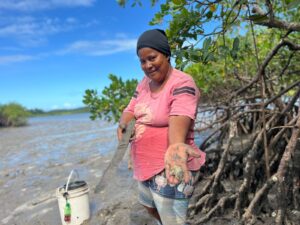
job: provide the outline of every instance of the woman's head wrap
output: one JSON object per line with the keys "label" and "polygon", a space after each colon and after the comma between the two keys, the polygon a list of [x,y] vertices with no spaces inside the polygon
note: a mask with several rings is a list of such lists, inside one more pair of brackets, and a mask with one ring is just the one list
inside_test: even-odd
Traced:
{"label": "woman's head wrap", "polygon": [[155,29],[151,30],[148,30],[143,33],[139,38],[137,44],[137,55],[140,48],[148,47],[156,50],[162,53],[167,56],[171,56],[171,52],[167,37],[164,31],[159,29]]}

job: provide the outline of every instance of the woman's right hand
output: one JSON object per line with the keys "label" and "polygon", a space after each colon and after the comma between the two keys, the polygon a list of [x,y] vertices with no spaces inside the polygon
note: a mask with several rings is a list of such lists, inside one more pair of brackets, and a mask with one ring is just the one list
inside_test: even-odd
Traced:
{"label": "woman's right hand", "polygon": [[123,112],[121,117],[119,121],[119,124],[117,129],[117,133],[118,141],[121,141],[124,133],[126,132],[127,126],[129,124],[132,119],[134,119],[134,115],[131,113],[127,112]]}
{"label": "woman's right hand", "polygon": [[118,125],[117,131],[118,141],[121,141],[124,133],[126,132],[127,124],[121,123]]}
{"label": "woman's right hand", "polygon": [[190,173],[187,166],[187,161],[189,156],[200,158],[201,156],[200,152],[197,151],[191,147],[191,146],[184,143],[176,143],[169,146],[165,154],[165,166],[166,176],[169,184],[177,184],[184,181],[186,183],[190,182],[191,176],[190,178]]}

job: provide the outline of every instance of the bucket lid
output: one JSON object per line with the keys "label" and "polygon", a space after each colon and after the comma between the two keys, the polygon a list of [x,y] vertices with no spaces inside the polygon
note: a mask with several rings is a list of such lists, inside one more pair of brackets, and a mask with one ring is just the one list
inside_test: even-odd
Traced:
{"label": "bucket lid", "polygon": [[65,194],[68,193],[68,198],[78,197],[76,196],[79,194],[81,195],[89,192],[89,188],[86,182],[84,181],[76,181],[74,182],[70,182],[68,187],[68,191],[66,193],[66,184],[62,186],[57,188],[56,191],[56,196],[59,198],[64,198],[66,197]]}
{"label": "bucket lid", "polygon": [[[74,190],[85,186],[88,184],[84,181],[73,181],[75,182],[70,182],[68,186],[68,191]],[[66,184],[63,186],[64,190],[66,190]]]}

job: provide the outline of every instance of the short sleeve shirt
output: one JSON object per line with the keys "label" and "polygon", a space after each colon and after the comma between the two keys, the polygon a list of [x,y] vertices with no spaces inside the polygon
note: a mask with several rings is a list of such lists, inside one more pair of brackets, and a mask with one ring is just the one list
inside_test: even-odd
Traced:
{"label": "short sleeve shirt", "polygon": [[[151,92],[149,84],[151,80],[146,75],[138,85],[134,94],[128,106],[124,111],[134,114],[136,120],[135,129],[135,137],[131,144],[131,153],[133,164],[134,178],[140,181],[144,181],[161,172],[164,168],[164,156],[168,146],[168,130],[169,116],[176,115],[182,115],[190,117],[194,121],[196,117],[200,93],[191,76],[173,68],[169,76],[170,76],[163,88],[159,91],[155,93]],[[188,168],[191,170],[198,170],[205,161],[205,153],[198,149],[194,142],[194,122],[188,132],[186,143],[190,145],[201,152],[201,158],[188,158]]]}

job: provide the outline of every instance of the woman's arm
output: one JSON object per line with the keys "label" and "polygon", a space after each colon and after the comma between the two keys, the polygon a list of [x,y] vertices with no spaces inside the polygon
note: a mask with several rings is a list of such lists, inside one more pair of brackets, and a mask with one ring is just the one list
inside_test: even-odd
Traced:
{"label": "woman's arm", "polygon": [[192,119],[187,116],[169,116],[169,146],[166,152],[165,159],[165,163],[166,175],[169,183],[176,184],[182,181],[189,182],[190,176],[187,166],[187,162],[188,156],[200,157],[200,154],[194,150],[191,146],[185,144],[187,135],[191,125]]}
{"label": "woman's arm", "polygon": [[133,114],[129,112],[123,112],[121,116],[117,130],[117,134],[119,142],[122,138],[122,136],[126,129],[129,122],[133,119],[134,119],[134,114]]}
{"label": "woman's arm", "polygon": [[169,145],[171,145],[177,143],[185,143],[186,141],[186,137],[190,128],[192,121],[188,116],[170,116],[169,119],[169,134],[168,132],[169,140]]}

